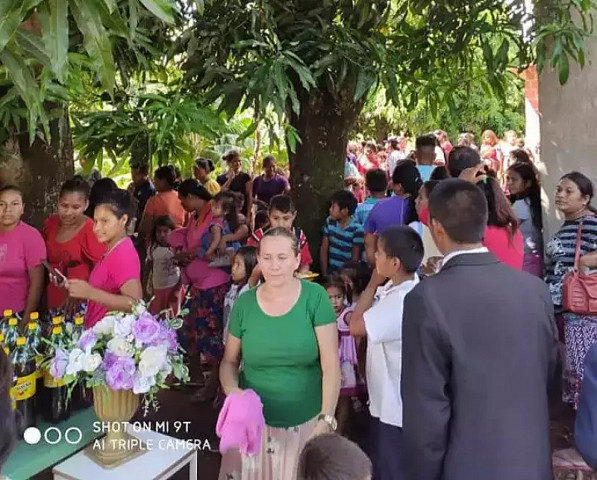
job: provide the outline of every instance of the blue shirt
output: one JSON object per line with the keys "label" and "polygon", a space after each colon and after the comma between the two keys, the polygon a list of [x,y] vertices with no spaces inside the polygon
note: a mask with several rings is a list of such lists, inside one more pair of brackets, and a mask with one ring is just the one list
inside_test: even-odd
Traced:
{"label": "blue shirt", "polygon": [[436,167],[433,165],[417,165],[417,167],[421,176],[422,180],[425,182],[429,180],[431,176],[432,173]]}
{"label": "blue shirt", "polygon": [[382,199],[370,197],[364,202],[358,205],[354,215],[355,220],[362,225],[364,225],[367,218],[369,214],[376,204]]}
{"label": "blue shirt", "polygon": [[328,260],[329,272],[338,271],[347,262],[353,259],[353,246],[364,247],[364,242],[363,227],[353,217],[347,226],[343,229],[340,227],[339,222],[335,221],[328,217],[322,233],[324,237],[328,237],[329,243]]}

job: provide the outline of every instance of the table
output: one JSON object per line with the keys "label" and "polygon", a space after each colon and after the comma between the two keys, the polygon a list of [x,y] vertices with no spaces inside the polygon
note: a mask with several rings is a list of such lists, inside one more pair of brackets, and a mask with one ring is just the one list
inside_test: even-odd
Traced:
{"label": "table", "polygon": [[146,430],[136,432],[129,423],[127,427],[127,433],[152,446],[148,451],[117,467],[110,469],[104,469],[93,460],[83,451],[76,454],[53,468],[54,480],[102,480],[106,479],[113,480],[128,480],[135,478],[146,480],[163,480],[169,478],[185,466],[189,464],[189,480],[197,480],[197,449],[189,444],[182,445],[181,440],[152,431]]}
{"label": "table", "polygon": [[[76,452],[103,434],[93,430],[93,425],[97,418],[92,407],[83,410],[75,411],[68,420],[55,425],[45,422],[38,422],[36,426],[42,434],[41,441],[34,445],[28,444],[22,440],[18,442],[16,447],[9,457],[1,472],[11,480],[27,480]],[[67,430],[74,428],[78,430],[69,432],[69,442],[64,438]],[[58,431],[62,437],[58,443],[53,444],[58,438]],[[45,437],[49,440],[52,444],[47,443]],[[79,430],[82,435],[79,441]]]}

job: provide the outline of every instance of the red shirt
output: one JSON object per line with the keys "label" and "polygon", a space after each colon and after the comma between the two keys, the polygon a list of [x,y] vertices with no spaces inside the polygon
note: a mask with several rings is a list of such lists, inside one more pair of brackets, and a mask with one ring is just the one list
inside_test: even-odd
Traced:
{"label": "red shirt", "polygon": [[488,225],[482,243],[492,253],[502,262],[517,270],[522,270],[523,264],[524,249],[523,244],[523,238],[519,229],[512,240],[507,229]]}
{"label": "red shirt", "polygon": [[[301,254],[301,262],[300,266],[309,268],[313,261],[309,248],[308,244],[307,239],[303,231],[299,229],[293,228],[292,231],[297,237],[299,242],[299,246]],[[247,243],[248,246],[253,246],[257,247],[264,235],[264,229],[259,229],[257,230],[248,238]]]}
{"label": "red shirt", "polygon": [[[58,242],[56,238],[60,227],[60,220],[58,215],[53,215],[46,220],[43,231],[43,235],[46,245],[48,263],[60,271],[68,278],[88,280],[92,269],[105,253],[106,247],[98,241],[93,231],[93,221],[87,217],[83,226],[75,236],[65,242]],[[61,307],[66,299],[66,291],[62,288],[49,284],[47,288],[47,294],[48,308],[53,309]]]}

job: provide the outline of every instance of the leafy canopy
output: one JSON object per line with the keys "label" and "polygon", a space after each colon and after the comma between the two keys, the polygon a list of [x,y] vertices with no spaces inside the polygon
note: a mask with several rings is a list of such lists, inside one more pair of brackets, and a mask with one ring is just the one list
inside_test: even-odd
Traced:
{"label": "leafy canopy", "polygon": [[537,60],[539,68],[545,68],[547,56],[551,54],[550,65],[559,69],[562,84],[567,80],[570,57],[583,65],[585,51],[584,40],[591,31],[593,5],[590,0],[552,0],[538,15],[528,10],[525,0],[482,0],[474,2],[454,0],[265,0],[248,2],[241,0],[206,1],[201,13],[196,12],[189,28],[178,38],[174,51],[183,55],[187,81],[191,87],[203,91],[211,101],[221,99],[220,109],[232,115],[239,109],[253,108],[260,112],[270,104],[280,116],[290,113],[299,114],[302,101],[310,101],[302,92],[315,90],[335,98],[340,109],[348,104],[359,105],[370,90],[383,85],[388,99],[396,105],[415,107],[422,98],[436,117],[438,105],[454,106],[457,90],[464,84],[480,84],[505,97],[508,77],[513,69],[521,70]]}
{"label": "leafy canopy", "polygon": [[44,102],[66,102],[69,98],[69,84],[78,82],[77,77],[84,71],[92,72],[94,81],[110,94],[114,91],[118,76],[126,86],[130,74],[140,68],[150,68],[150,63],[169,42],[169,32],[164,22],[173,24],[178,13],[173,0],[2,0],[0,6],[0,141],[15,133],[20,133],[24,117],[32,142],[39,124],[43,127],[45,135],[49,137],[48,122],[53,114],[44,108]]}

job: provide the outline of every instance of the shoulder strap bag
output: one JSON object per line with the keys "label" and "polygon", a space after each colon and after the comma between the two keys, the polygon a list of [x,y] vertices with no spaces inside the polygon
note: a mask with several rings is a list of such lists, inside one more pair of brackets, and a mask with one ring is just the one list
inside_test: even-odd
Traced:
{"label": "shoulder strap bag", "polygon": [[571,271],[565,274],[563,278],[562,293],[562,305],[564,309],[573,313],[584,315],[597,315],[597,275],[588,275],[580,274],[579,269],[579,264],[581,248],[583,219],[581,221],[577,231],[575,252],[574,267]]}

